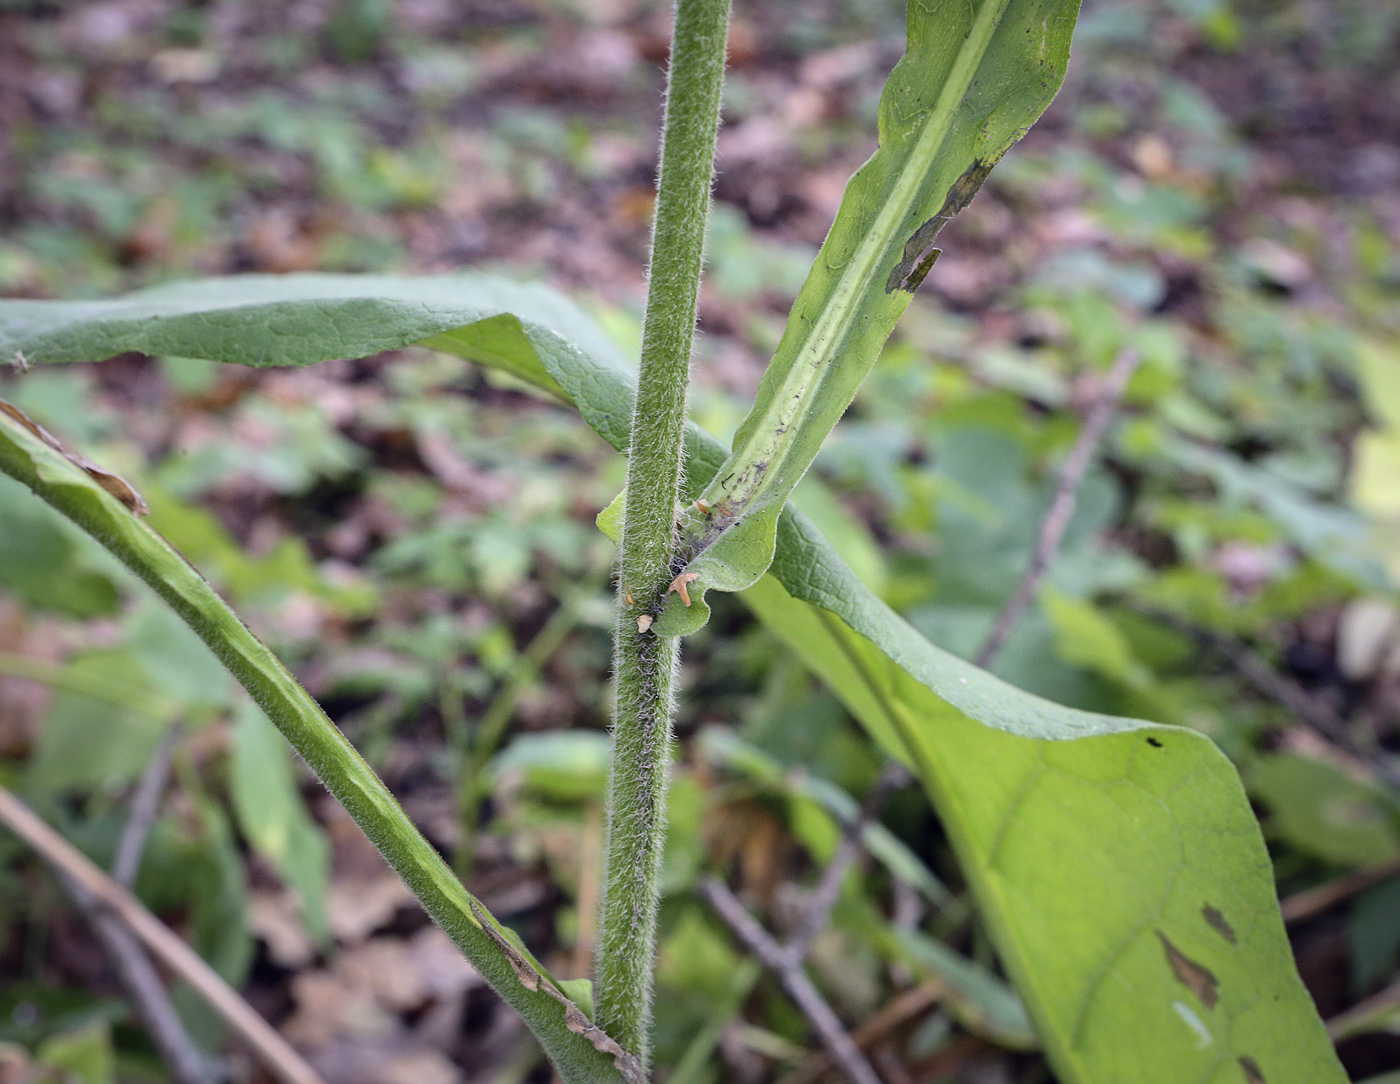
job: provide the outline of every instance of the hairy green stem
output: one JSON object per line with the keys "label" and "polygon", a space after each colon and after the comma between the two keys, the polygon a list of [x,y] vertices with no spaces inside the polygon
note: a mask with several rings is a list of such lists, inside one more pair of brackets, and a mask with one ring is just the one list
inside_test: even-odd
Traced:
{"label": "hairy green stem", "polygon": [[609,792],[606,868],[599,922],[596,1005],[599,1024],[647,1064],[661,852],[664,840],[666,775],[669,764],[678,639],[658,637],[646,627],[662,607],[672,580],[685,408],[725,60],[729,0],[677,0],[667,91],[647,305],[644,319],[638,388],[632,424],[620,557],[618,622],[615,637],[616,700],[613,757]]}

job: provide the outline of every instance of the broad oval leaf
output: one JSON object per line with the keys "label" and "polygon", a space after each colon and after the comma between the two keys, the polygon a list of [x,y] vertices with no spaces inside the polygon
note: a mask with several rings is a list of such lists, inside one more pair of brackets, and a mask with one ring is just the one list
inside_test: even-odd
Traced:
{"label": "broad oval leaf", "polygon": [[[1195,732],[1066,709],[1020,691],[933,646],[864,586],[805,518],[788,508],[779,516],[775,558],[768,575],[741,596],[845,702],[881,745],[916,769],[954,843],[992,934],[1063,1084],[1218,1082],[1222,1084],[1341,1084],[1346,1078],[1296,971],[1275,898],[1271,864],[1234,767],[1208,739]],[[219,280],[199,290],[255,326],[274,305],[288,338],[285,356],[304,362],[381,349],[383,329],[363,314],[392,321],[394,345],[420,341],[514,373],[572,401],[592,427],[619,451],[626,446],[635,374],[622,359],[580,312],[554,294],[538,311],[525,307],[547,291],[492,280],[487,305],[468,293],[481,278],[378,279],[384,293],[370,298],[362,280],[324,276]],[[0,348],[21,349],[32,359],[51,357],[36,347],[63,341],[67,359],[93,358],[154,343],[172,355],[249,362],[233,331],[219,337],[189,303],[172,312],[169,291],[110,302],[126,326],[122,336],[103,326],[100,303],[25,303],[43,312],[43,334],[8,324],[13,308],[0,307]],[[693,424],[687,430],[689,498],[694,498],[726,459],[725,448]],[[463,324],[453,331],[447,307],[427,309],[411,299],[455,293]],[[313,317],[331,306],[348,322],[338,330]],[[299,323],[285,301],[293,296],[313,315]]]}
{"label": "broad oval leaf", "polygon": [[704,491],[681,536],[679,560],[696,579],[689,589],[690,604],[672,597],[655,625],[661,635],[682,635],[701,627],[709,614],[702,597],[707,589],[740,590],[755,583],[772,562],[779,514],[825,439],[849,405],[902,312],[940,253],[933,243],[946,222],[968,205],[995,164],[1047,108],[1063,81],[1079,0],[935,0],[908,4],[908,49],[886,83],[879,109],[880,148],[849,182],[838,214],[795,303],[775,355],[763,377],[753,408],[736,433],[733,450]]}

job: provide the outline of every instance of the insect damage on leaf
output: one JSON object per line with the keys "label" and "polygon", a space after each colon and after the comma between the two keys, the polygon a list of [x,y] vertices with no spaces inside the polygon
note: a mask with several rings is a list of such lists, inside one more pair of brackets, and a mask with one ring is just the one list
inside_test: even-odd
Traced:
{"label": "insect damage on leaf", "polygon": [[1213,1009],[1218,1001],[1218,979],[1209,969],[1191,959],[1179,950],[1161,930],[1156,930],[1157,935],[1162,944],[1169,965],[1176,979],[1189,989],[1207,1009]]}
{"label": "insect damage on leaf", "polygon": [[1223,938],[1232,945],[1237,943],[1237,937],[1233,928],[1225,918],[1221,911],[1207,902],[1202,906],[1202,914],[1205,921]]}
{"label": "insect damage on leaf", "polygon": [[525,956],[500,933],[493,921],[474,899],[469,899],[469,906],[480,927],[502,952],[521,984],[530,990],[544,993],[561,1004],[565,1010],[564,1023],[570,1032],[584,1037],[597,1050],[612,1057],[615,1066],[627,1084],[646,1084],[647,1076],[639,1060],[590,1020],[576,1004],[535,968]]}
{"label": "insect damage on leaf", "polygon": [[145,515],[149,512],[146,502],[132,486],[118,475],[103,468],[82,456],[67,450],[58,439],[33,420],[21,409],[0,399],[0,412],[8,416],[49,447],[63,456],[86,473],[100,486],[134,513]]}
{"label": "insect damage on leaf", "polygon": [[1242,1056],[1237,1060],[1248,1084],[1268,1084],[1257,1062],[1254,1058],[1247,1056]]}
{"label": "insect damage on leaf", "polygon": [[886,294],[901,289],[914,293],[934,265],[942,250],[932,246],[935,238],[950,219],[968,206],[992,169],[1001,157],[1000,153],[992,157],[976,159],[950,188],[938,213],[923,223],[905,244],[902,257],[890,274],[885,287]]}

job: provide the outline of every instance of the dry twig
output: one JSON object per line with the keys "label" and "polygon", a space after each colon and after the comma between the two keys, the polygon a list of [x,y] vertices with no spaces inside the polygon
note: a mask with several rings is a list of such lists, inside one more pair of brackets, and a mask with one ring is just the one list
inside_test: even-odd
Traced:
{"label": "dry twig", "polygon": [[129,888],[134,884],[150,831],[159,811],[160,801],[165,789],[174,752],[182,733],[181,725],[175,724],[168,729],[142,774],[117,846],[112,866],[112,877],[119,883]]}
{"label": "dry twig", "polygon": [[[60,879],[92,928],[160,1054],[178,1084],[209,1084],[215,1077],[209,1064],[187,1033],[158,973],[135,936],[74,877],[60,872]],[[157,815],[173,752],[180,735],[180,728],[174,725],[166,734],[143,773],[117,846],[112,878],[128,888],[134,883],[152,823]]]}
{"label": "dry twig", "polygon": [[[898,1027],[939,1002],[945,992],[942,983],[933,980],[905,990],[895,996],[867,1020],[851,1032],[851,1038],[859,1049],[866,1050],[886,1037]],[[831,1058],[824,1052],[815,1052],[788,1074],[778,1084],[814,1084],[831,1065]]]}
{"label": "dry twig", "polygon": [[1356,894],[1400,875],[1400,855],[1385,862],[1355,870],[1333,880],[1290,896],[1281,903],[1281,910],[1285,923],[1292,924],[1303,921],[1326,911]]}
{"label": "dry twig", "polygon": [[852,1084],[882,1084],[879,1077],[799,963],[794,966],[790,955],[749,913],[724,883],[714,878],[707,878],[700,887],[715,910],[764,965],[774,973],[789,995],[813,1025],[832,1060]]}
{"label": "dry twig", "polygon": [[824,871],[794,932],[783,948],[791,966],[800,968],[814,939],[826,925],[839,896],[841,885],[847,872],[859,855],[865,829],[879,814],[891,793],[909,780],[909,772],[901,765],[894,761],[887,763],[856,814],[847,824],[836,851]]}
{"label": "dry twig", "polygon": [[1054,558],[1075,510],[1079,486],[1091,462],[1093,454],[1117,408],[1127,383],[1141,358],[1136,350],[1128,349],[1120,354],[1107,375],[1100,394],[1061,469],[1055,493],[1040,527],[1030,566],[999,614],[988,637],[975,659],[976,665],[985,668],[992,662],[1029,605]]}
{"label": "dry twig", "polygon": [[131,998],[153,1042],[177,1084],[209,1084],[216,1078],[205,1058],[189,1037],[154,966],[136,938],[110,910],[105,909],[101,901],[80,882],[68,874],[60,872],[59,878],[93,930],[119,979]]}
{"label": "dry twig", "polygon": [[31,847],[53,868],[92,898],[92,906],[116,918],[157,958],[190,985],[249,1044],[274,1076],[285,1084],[325,1084],[319,1074],[184,941],[158,920],[124,887],[118,884],[5,788],[0,786],[0,821]]}
{"label": "dry twig", "polygon": [[1342,1013],[1327,1021],[1327,1031],[1334,1042],[1339,1042],[1358,1032],[1358,1024],[1361,1030],[1375,1030],[1364,1026],[1370,1019],[1387,1012],[1400,1012],[1400,981],[1384,988]]}
{"label": "dry twig", "polygon": [[1400,790],[1400,759],[1379,748],[1366,748],[1357,742],[1346,722],[1331,706],[1280,672],[1256,651],[1238,639],[1203,628],[1165,611],[1144,608],[1144,613],[1191,637],[1226,661],[1244,681],[1262,695],[1275,701],[1312,729],[1342,750],[1364,763],[1387,785]]}
{"label": "dry twig", "polygon": [[[785,944],[780,944],[749,915],[721,883],[714,882],[727,898],[722,906],[710,888],[706,890],[717,910],[775,974],[824,1039],[833,1060],[840,1061],[835,1052],[837,1048],[859,1052],[859,1044],[853,1041],[807,977],[803,968],[811,943],[826,925],[839,896],[842,880],[859,855],[865,829],[877,816],[891,793],[910,779],[907,770],[897,762],[889,762],[855,815],[847,822],[836,851],[821,876],[793,934]],[[751,926],[746,933],[733,924],[739,913]],[[862,1070],[858,1064],[852,1067],[854,1072],[872,1071],[867,1062]],[[864,1078],[854,1075],[841,1063],[849,1078],[854,1081]],[[751,939],[755,936],[762,938],[762,952]]]}

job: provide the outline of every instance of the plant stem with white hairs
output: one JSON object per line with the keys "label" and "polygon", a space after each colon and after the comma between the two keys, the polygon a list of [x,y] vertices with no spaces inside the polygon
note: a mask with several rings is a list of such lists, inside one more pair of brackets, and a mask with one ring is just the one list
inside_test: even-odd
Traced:
{"label": "plant stem with white hairs", "polygon": [[679,642],[649,629],[673,582],[677,503],[682,473],[682,437],[726,51],[729,0],[677,0],[667,90],[647,302],[643,325],[639,379],[632,427],[619,563],[619,603],[615,638],[616,706],[596,972],[597,1023],[647,1064],[656,922]]}

